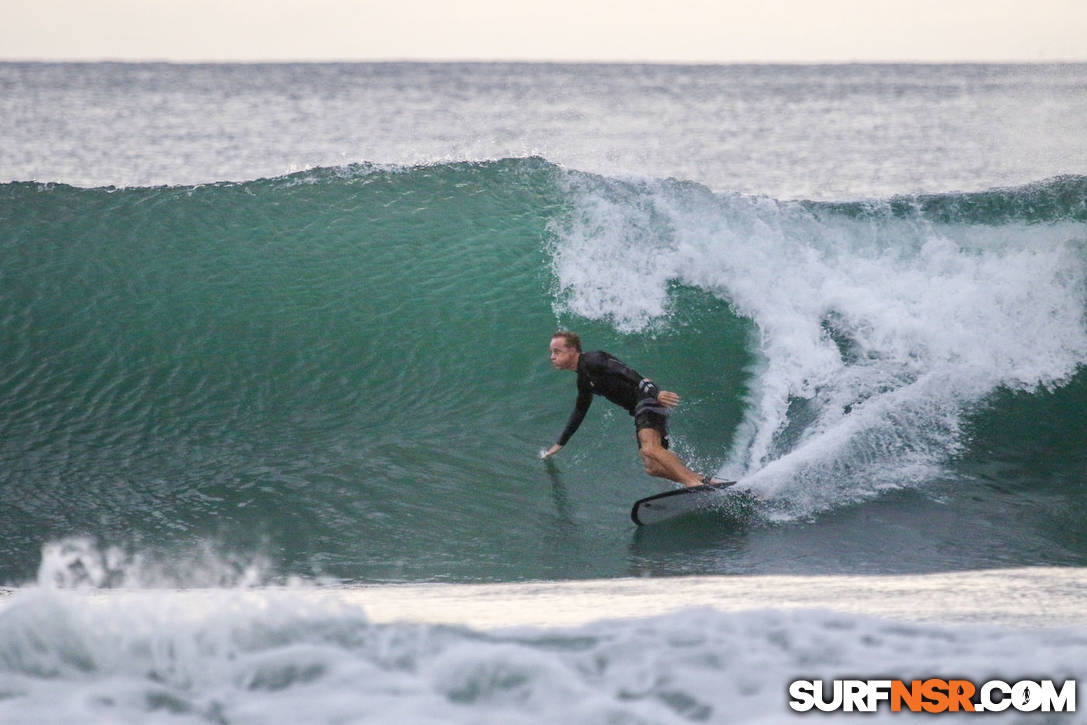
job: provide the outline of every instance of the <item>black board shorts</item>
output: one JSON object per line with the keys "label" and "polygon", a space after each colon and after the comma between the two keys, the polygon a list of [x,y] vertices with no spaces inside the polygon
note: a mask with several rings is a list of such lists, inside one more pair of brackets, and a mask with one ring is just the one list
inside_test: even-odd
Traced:
{"label": "black board shorts", "polygon": [[637,403],[634,415],[635,433],[639,449],[641,448],[641,441],[637,437],[638,431],[645,429],[653,429],[660,433],[662,446],[667,450],[670,445],[667,429],[667,417],[670,411],[657,400],[650,398],[645,398]]}

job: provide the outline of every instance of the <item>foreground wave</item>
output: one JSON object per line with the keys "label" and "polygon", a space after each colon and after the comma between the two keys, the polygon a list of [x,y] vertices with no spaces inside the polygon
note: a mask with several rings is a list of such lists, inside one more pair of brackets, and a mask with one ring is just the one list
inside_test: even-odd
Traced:
{"label": "foreground wave", "polygon": [[[42,542],[81,533],[155,556],[210,540],[223,550],[262,554],[292,573],[366,580],[574,578],[628,574],[830,570],[918,571],[954,567],[1084,563],[1084,523],[1074,512],[1087,496],[1084,471],[1087,253],[1087,177],[1062,177],[1014,189],[828,204],[717,194],[689,181],[601,178],[532,158],[396,169],[354,166],[242,183],[141,189],[86,189],[18,182],[0,187],[1,267],[0,478],[0,582],[29,578]],[[634,536],[623,524],[630,501],[653,491],[632,454],[628,423],[598,409],[555,468],[539,465],[533,454],[557,435],[572,399],[570,381],[548,369],[542,350],[555,326],[576,327],[592,346],[612,350],[687,399],[673,423],[677,447],[694,465],[739,478],[767,501],[762,517],[745,530]],[[855,525],[873,518],[887,523],[880,531]],[[883,549],[887,536],[902,538],[892,553]],[[816,553],[799,563],[792,550]]]}
{"label": "foreground wave", "polygon": [[[1081,603],[1087,580],[1083,569],[1036,569],[906,577],[725,577],[486,585],[447,585],[344,588],[297,583],[290,587],[253,586],[254,561],[243,575],[233,563],[205,559],[187,572],[166,572],[118,559],[117,553],[71,539],[46,548],[37,584],[0,597],[0,718],[17,722],[255,722],[502,722],[779,722],[789,717],[787,687],[795,679],[966,677],[975,680],[1082,679],[1087,646]],[[169,588],[102,588],[136,583],[152,575]],[[214,589],[191,585],[217,579]]]}

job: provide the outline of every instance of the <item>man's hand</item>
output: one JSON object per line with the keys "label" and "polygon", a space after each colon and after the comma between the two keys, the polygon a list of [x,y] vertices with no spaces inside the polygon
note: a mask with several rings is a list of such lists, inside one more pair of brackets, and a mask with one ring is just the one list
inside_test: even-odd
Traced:
{"label": "man's hand", "polygon": [[541,460],[544,460],[550,458],[561,450],[563,446],[556,444],[546,451],[541,451],[540,456]]}
{"label": "man's hand", "polygon": [[673,392],[663,390],[658,393],[657,400],[666,407],[670,408],[674,408],[680,403],[681,399],[679,395]]}

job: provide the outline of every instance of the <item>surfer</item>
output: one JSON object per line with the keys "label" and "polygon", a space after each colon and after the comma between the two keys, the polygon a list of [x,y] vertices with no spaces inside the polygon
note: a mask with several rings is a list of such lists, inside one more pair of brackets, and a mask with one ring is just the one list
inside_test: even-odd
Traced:
{"label": "surfer", "polygon": [[639,452],[647,474],[671,480],[689,487],[711,482],[709,477],[700,476],[686,467],[670,449],[666,423],[671,410],[679,404],[681,398],[676,393],[664,390],[613,356],[603,351],[582,352],[579,335],[561,330],[553,335],[550,342],[550,361],[555,369],[577,372],[577,397],[575,407],[557,443],[540,456],[545,459],[559,453],[579,427],[592,402],[594,394],[601,395],[628,411],[634,418]]}

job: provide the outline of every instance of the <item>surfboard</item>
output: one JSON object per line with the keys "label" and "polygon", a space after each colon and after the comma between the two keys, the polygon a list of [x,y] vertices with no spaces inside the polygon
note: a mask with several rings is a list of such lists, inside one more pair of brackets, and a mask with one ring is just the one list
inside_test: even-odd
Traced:
{"label": "surfboard", "polygon": [[636,525],[654,524],[688,514],[703,512],[711,512],[718,509],[734,507],[728,505],[739,503],[739,499],[747,500],[748,496],[734,488],[735,481],[712,483],[668,491],[641,499],[635,502],[631,510],[631,518]]}

